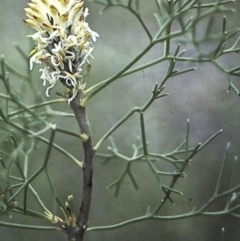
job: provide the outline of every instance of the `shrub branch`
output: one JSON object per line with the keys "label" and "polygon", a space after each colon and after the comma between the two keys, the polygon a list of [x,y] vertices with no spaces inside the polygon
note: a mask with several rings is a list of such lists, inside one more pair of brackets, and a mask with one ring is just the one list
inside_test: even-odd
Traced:
{"label": "shrub branch", "polygon": [[82,202],[79,211],[78,216],[76,221],[77,227],[67,227],[68,236],[69,240],[74,240],[79,241],[83,240],[84,233],[87,227],[88,221],[88,217],[90,209],[92,190],[92,186],[93,164],[93,160],[94,152],[91,132],[88,120],[86,113],[86,108],[81,106],[80,102],[83,97],[83,91],[79,90],[74,100],[70,104],[73,111],[79,127],[82,136],[86,137],[82,139],[83,157],[83,181],[82,198]]}

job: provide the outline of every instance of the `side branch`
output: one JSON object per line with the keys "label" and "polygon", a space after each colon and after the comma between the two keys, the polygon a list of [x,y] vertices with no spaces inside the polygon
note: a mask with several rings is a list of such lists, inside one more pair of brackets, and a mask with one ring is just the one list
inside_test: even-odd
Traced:
{"label": "side branch", "polygon": [[69,238],[69,240],[74,240],[79,241],[83,240],[84,233],[87,227],[89,213],[90,209],[92,190],[93,161],[94,151],[90,127],[86,113],[86,108],[81,106],[80,103],[81,100],[84,96],[83,91],[79,90],[77,96],[71,101],[70,105],[73,111],[78,124],[80,129],[81,135],[85,138],[82,138],[83,156],[82,160],[83,162],[83,181],[82,198],[82,202],[79,211],[76,223],[77,227],[75,228],[72,227],[67,230]]}

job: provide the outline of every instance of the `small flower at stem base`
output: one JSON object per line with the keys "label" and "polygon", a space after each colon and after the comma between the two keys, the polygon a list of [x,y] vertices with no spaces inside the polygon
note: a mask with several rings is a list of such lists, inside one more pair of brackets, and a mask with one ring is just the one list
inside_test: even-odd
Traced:
{"label": "small flower at stem base", "polygon": [[54,215],[48,210],[46,211],[44,211],[45,217],[45,218],[53,224],[63,223],[64,221],[60,218],[58,216]]}

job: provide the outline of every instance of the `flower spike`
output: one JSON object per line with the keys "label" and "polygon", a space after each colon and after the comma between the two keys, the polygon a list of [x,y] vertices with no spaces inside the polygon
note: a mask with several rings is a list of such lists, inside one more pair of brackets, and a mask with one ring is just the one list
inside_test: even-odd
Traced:
{"label": "flower spike", "polygon": [[46,95],[49,96],[49,91],[59,80],[68,90],[68,97],[69,103],[76,95],[78,89],[85,89],[84,73],[81,72],[86,68],[82,67],[89,64],[89,57],[93,58],[92,53],[93,49],[91,41],[95,42],[99,34],[91,30],[86,20],[88,14],[88,8],[84,9],[84,2],[81,0],[32,0],[32,2],[27,4],[29,6],[24,9],[27,17],[24,21],[26,24],[36,30],[37,32],[27,37],[31,37],[36,44],[36,47],[30,52],[30,69],[33,69],[33,63],[44,64],[44,67],[40,69],[41,74],[40,78],[43,80],[43,84],[50,83],[46,90]]}

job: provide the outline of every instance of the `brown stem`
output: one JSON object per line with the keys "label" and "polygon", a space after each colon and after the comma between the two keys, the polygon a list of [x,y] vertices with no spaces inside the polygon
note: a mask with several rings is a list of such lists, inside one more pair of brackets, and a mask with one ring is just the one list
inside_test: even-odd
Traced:
{"label": "brown stem", "polygon": [[87,227],[91,201],[92,189],[93,162],[94,151],[91,133],[90,127],[86,113],[86,108],[80,105],[80,101],[84,96],[83,91],[79,90],[75,98],[71,101],[70,105],[73,111],[78,124],[80,129],[81,134],[87,135],[87,140],[82,140],[83,154],[83,181],[82,198],[82,202],[79,211],[76,223],[78,228],[71,228],[67,229],[68,235],[69,240],[82,241],[83,239],[84,233]]}

